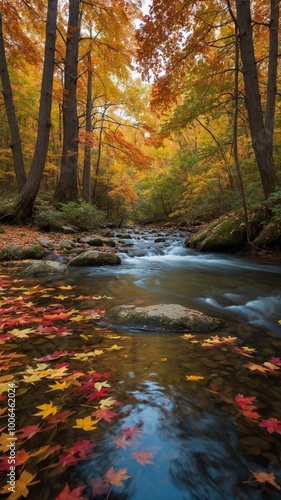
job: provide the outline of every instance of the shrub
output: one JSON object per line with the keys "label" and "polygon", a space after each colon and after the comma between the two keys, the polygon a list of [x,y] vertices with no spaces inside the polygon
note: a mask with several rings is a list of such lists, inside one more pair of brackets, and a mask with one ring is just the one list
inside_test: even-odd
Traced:
{"label": "shrub", "polygon": [[61,229],[63,225],[70,225],[79,230],[90,230],[104,225],[105,221],[105,215],[103,211],[99,210],[94,206],[86,202],[77,203],[79,202],[68,202],[70,203],[63,204],[58,208],[54,208],[46,209],[46,205],[42,204],[35,216],[35,220],[39,225],[41,229],[55,231]]}

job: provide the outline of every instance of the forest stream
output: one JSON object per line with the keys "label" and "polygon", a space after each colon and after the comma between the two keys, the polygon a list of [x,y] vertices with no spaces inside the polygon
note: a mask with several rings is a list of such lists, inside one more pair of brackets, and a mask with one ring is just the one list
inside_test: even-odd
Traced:
{"label": "forest stream", "polygon": [[[238,500],[281,499],[281,264],[263,261],[253,257],[199,253],[183,246],[184,238],[180,231],[174,235],[146,230],[130,234],[118,249],[122,262],[121,266],[70,268],[65,278],[23,278],[13,267],[1,269],[2,319],[1,360],[4,375],[11,378],[1,380],[2,384],[16,384],[16,452],[18,456],[17,481],[24,481],[23,472],[31,474],[26,484],[28,499],[51,500],[69,498],[135,500]],[[160,303],[182,305],[223,319],[226,326],[208,333],[155,333],[103,327],[98,323],[104,312],[116,305],[125,304],[147,305]],[[1,458],[1,488],[5,488],[7,461]],[[5,409],[1,414],[2,430],[7,434]],[[8,406],[2,396],[1,408]],[[161,236],[164,241],[154,242]]]}

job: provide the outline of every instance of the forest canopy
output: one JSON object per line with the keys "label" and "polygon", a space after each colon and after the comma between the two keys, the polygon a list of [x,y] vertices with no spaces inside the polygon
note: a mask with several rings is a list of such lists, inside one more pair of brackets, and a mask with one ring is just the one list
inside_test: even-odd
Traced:
{"label": "forest canopy", "polygon": [[275,203],[275,214],[279,215],[280,138],[281,132],[279,51],[279,0],[269,0],[265,2],[233,0],[186,1],[142,0],[16,0],[12,2],[1,1],[0,36],[1,97],[0,171],[2,198],[6,201],[0,210],[2,221],[24,222],[32,218],[41,199],[55,207],[70,202],[87,203],[103,213],[107,220],[139,220],[171,217],[191,221],[196,220],[207,221],[226,213],[242,210],[247,220],[248,211],[263,203]]}

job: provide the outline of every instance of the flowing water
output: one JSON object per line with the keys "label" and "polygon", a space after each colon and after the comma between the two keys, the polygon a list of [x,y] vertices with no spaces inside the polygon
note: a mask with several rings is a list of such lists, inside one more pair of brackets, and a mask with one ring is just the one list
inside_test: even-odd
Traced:
{"label": "flowing water", "polygon": [[[92,440],[95,444],[93,454],[61,471],[64,482],[46,469],[41,479],[45,493],[41,498],[55,500],[55,492],[67,482],[74,489],[83,485],[82,498],[144,500],[219,500],[280,499],[281,495],[281,327],[281,265],[246,257],[200,253],[183,247],[184,236],[180,233],[171,235],[146,232],[133,233],[117,247],[122,260],[122,266],[94,268],[72,268],[64,280],[47,279],[39,282],[48,290],[61,286],[72,286],[64,305],[77,307],[77,297],[83,296],[84,300],[79,302],[80,310],[92,307],[94,293],[96,307],[106,310],[115,305],[126,304],[144,305],[176,303],[225,319],[226,327],[209,333],[167,334],[103,328],[96,322],[75,326],[75,338],[63,337],[59,344],[52,340],[53,349],[78,350],[81,334],[90,350],[101,349],[104,354],[93,358],[92,368],[100,373],[106,373],[111,387],[105,395],[114,397],[114,406],[100,406],[115,414],[99,422],[98,430],[89,432],[80,429],[79,440]],[[65,424],[57,437],[58,442],[71,446],[76,429]],[[33,344],[41,356],[50,351],[50,340],[36,339]],[[36,498],[42,488],[39,484],[28,498]],[[68,401],[68,408],[74,411],[76,402]],[[163,236],[165,241],[155,242],[156,236]],[[98,398],[90,403],[96,409]],[[50,484],[53,480],[57,489],[52,490]],[[27,425],[22,416],[20,427]],[[41,298],[42,304],[51,299]],[[77,371],[82,369],[77,361]]]}

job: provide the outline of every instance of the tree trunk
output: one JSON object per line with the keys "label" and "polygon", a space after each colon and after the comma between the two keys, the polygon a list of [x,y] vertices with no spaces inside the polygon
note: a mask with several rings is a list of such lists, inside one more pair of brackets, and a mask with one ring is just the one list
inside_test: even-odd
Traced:
{"label": "tree trunk", "polygon": [[250,0],[235,0],[240,43],[241,58],[243,66],[243,74],[245,87],[246,105],[248,113],[252,142],[265,196],[267,198],[277,185],[277,178],[275,166],[272,154],[272,140],[267,133],[264,122],[261,101],[254,49],[250,4]]}
{"label": "tree trunk", "polygon": [[97,158],[95,169],[95,173],[93,189],[93,196],[92,194],[93,201],[96,205],[97,201],[96,199],[97,197],[97,191],[98,179],[100,167],[101,158],[102,146],[102,138],[104,122],[105,118],[106,108],[105,106],[102,112],[102,113],[100,126],[98,147]]}
{"label": "tree trunk", "polygon": [[78,121],[76,95],[77,88],[78,66],[78,56],[80,32],[79,5],[81,0],[69,0],[69,12],[64,77],[63,110],[63,143],[61,163],[61,169],[59,182],[54,195],[57,200],[64,203],[71,201],[75,201],[78,199],[77,176],[78,152]]}
{"label": "tree trunk", "polygon": [[277,86],[278,51],[278,36],[279,14],[279,0],[271,0],[270,30],[269,53],[268,75],[267,88],[267,99],[265,117],[265,124],[266,132],[271,148],[271,154],[273,154],[273,144],[274,122],[276,100]]}
{"label": "tree trunk", "polygon": [[26,176],[25,172],[21,141],[19,129],[14,106],[12,90],[8,70],[5,52],[2,22],[2,16],[0,11],[0,69],[4,100],[10,132],[11,139],[11,143],[10,145],[13,157],[14,167],[18,189],[20,191],[23,187],[26,181]]}
{"label": "tree trunk", "polygon": [[87,93],[86,116],[86,137],[84,151],[84,160],[83,179],[82,183],[83,187],[82,195],[84,200],[91,202],[92,193],[91,192],[91,143],[87,138],[87,134],[91,135],[92,131],[92,79],[91,56],[91,51],[89,51],[88,56],[88,70]]}
{"label": "tree trunk", "polygon": [[48,150],[50,129],[51,125],[50,119],[51,115],[52,99],[55,54],[57,12],[57,6],[58,0],[48,0],[45,51],[40,101],[37,138],[33,157],[27,180],[15,203],[15,211],[14,216],[15,220],[24,221],[32,215],[33,206],[40,187],[45,165]]}

